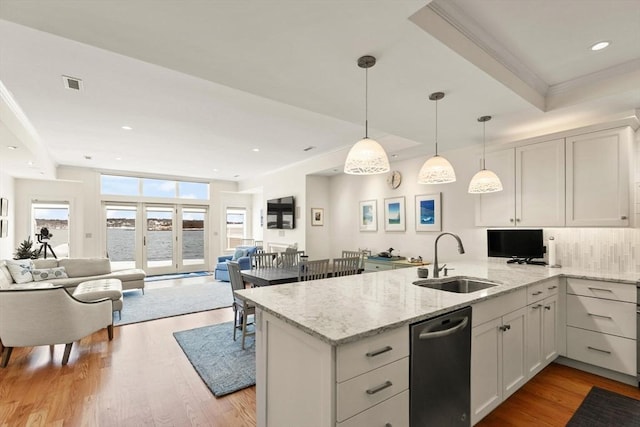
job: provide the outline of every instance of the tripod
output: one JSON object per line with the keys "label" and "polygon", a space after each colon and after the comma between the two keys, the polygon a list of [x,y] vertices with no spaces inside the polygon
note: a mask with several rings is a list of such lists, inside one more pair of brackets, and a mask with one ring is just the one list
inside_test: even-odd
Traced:
{"label": "tripod", "polygon": [[53,249],[49,244],[48,242],[49,238],[45,238],[40,234],[36,234],[39,243],[41,243],[40,249],[38,251],[38,255],[40,255],[43,251],[44,249],[44,259],[48,258],[47,257],[47,252],[50,251],[51,255],[56,259],[58,258],[53,250]]}

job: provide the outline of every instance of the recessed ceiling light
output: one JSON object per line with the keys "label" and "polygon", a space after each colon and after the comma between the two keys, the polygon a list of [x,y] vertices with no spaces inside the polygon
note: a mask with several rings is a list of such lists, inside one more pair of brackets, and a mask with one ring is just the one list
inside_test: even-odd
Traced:
{"label": "recessed ceiling light", "polygon": [[392,154],[392,158],[396,158],[399,156],[396,154]]}
{"label": "recessed ceiling light", "polygon": [[590,50],[591,49],[593,51],[598,51],[606,48],[611,45],[609,41],[600,41],[591,46]]}
{"label": "recessed ceiling light", "polygon": [[258,148],[253,148],[252,151],[254,152],[258,152],[261,150]]}
{"label": "recessed ceiling light", "polygon": [[33,167],[34,166],[34,162],[30,160],[30,161],[27,162],[27,163],[29,167]]}
{"label": "recessed ceiling light", "polygon": [[215,168],[214,167],[213,172],[217,172],[220,170]]}
{"label": "recessed ceiling light", "polygon": [[11,150],[15,150],[19,147],[15,146],[11,145],[12,146],[8,146],[6,147]]}
{"label": "recessed ceiling light", "polygon": [[121,127],[123,130],[132,130],[133,128],[129,126],[126,125]]}
{"label": "recessed ceiling light", "polygon": [[117,157],[114,159],[118,161],[122,160],[122,157]]}
{"label": "recessed ceiling light", "polygon": [[232,177],[236,178],[240,177],[240,175],[235,175]]}

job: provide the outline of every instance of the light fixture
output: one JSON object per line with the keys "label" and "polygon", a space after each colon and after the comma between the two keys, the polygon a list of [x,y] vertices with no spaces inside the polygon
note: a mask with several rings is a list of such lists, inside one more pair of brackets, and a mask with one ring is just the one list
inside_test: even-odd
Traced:
{"label": "light fixture", "polygon": [[472,194],[478,194],[502,191],[503,187],[499,177],[492,171],[486,169],[485,164],[486,127],[486,122],[491,120],[491,116],[483,116],[476,119],[483,124],[483,141],[482,164],[482,169],[474,175],[470,182],[468,189],[468,192]]}
{"label": "light fixture", "polygon": [[449,161],[443,157],[438,155],[438,100],[444,98],[445,94],[442,92],[435,92],[430,95],[429,99],[436,102],[435,143],[435,155],[425,162],[419,172],[418,181],[419,184],[440,184],[454,182],[456,181],[455,171]]}
{"label": "light fixture", "polygon": [[19,147],[12,145],[6,147],[10,150],[15,150]]}
{"label": "light fixture", "polygon": [[368,69],[374,66],[376,62],[376,58],[372,56],[363,56],[358,59],[358,66],[365,69],[365,137],[356,143],[348,153],[344,168],[345,174],[362,175],[368,175],[385,173],[390,170],[389,161],[386,153],[381,145],[375,140],[368,138]]}
{"label": "light fixture", "polygon": [[258,148],[253,148],[252,151],[254,152],[258,152],[261,150]]}
{"label": "light fixture", "polygon": [[590,48],[593,51],[598,51],[607,48],[610,44],[610,42],[608,41],[601,41],[592,45]]}
{"label": "light fixture", "polygon": [[125,125],[121,127],[124,130],[132,130],[133,128],[131,126]]}

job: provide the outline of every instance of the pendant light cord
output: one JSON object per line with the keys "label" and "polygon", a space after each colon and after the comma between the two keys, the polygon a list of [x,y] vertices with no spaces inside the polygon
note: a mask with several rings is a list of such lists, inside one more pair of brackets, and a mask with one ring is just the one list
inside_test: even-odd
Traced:
{"label": "pendant light cord", "polygon": [[368,138],[368,68],[365,68],[365,139]]}
{"label": "pendant light cord", "polygon": [[435,156],[438,156],[438,101],[436,98],[435,107],[436,105],[435,118],[436,118],[435,125]]}
{"label": "pendant light cord", "polygon": [[486,138],[486,121],[484,121],[483,124],[483,146],[482,165],[482,169],[484,170],[486,169],[485,164],[486,152],[485,154]]}

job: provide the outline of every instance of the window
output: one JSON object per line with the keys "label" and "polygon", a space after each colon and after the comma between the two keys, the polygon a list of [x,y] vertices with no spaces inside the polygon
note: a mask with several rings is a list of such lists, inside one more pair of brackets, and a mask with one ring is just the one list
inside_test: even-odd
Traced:
{"label": "window", "polygon": [[139,178],[134,177],[130,177],[107,175],[101,175],[101,194],[105,194],[129,196],[140,196],[139,185]]}
{"label": "window", "polygon": [[101,194],[106,195],[131,196],[140,196],[158,198],[175,198],[195,200],[209,200],[209,183],[167,180],[161,179],[144,178],[108,175],[103,174],[101,177]]}
{"label": "window", "polygon": [[231,250],[242,244],[243,239],[247,238],[246,231],[247,233],[246,208],[226,208],[226,249]]}
{"label": "window", "polygon": [[178,181],[178,197],[181,198],[188,199],[209,200],[209,184],[203,183],[188,182],[184,182]]}
{"label": "window", "polygon": [[143,184],[143,196],[151,197],[155,197],[176,198],[177,193],[176,182],[167,180],[151,179],[145,178],[142,180]]}

